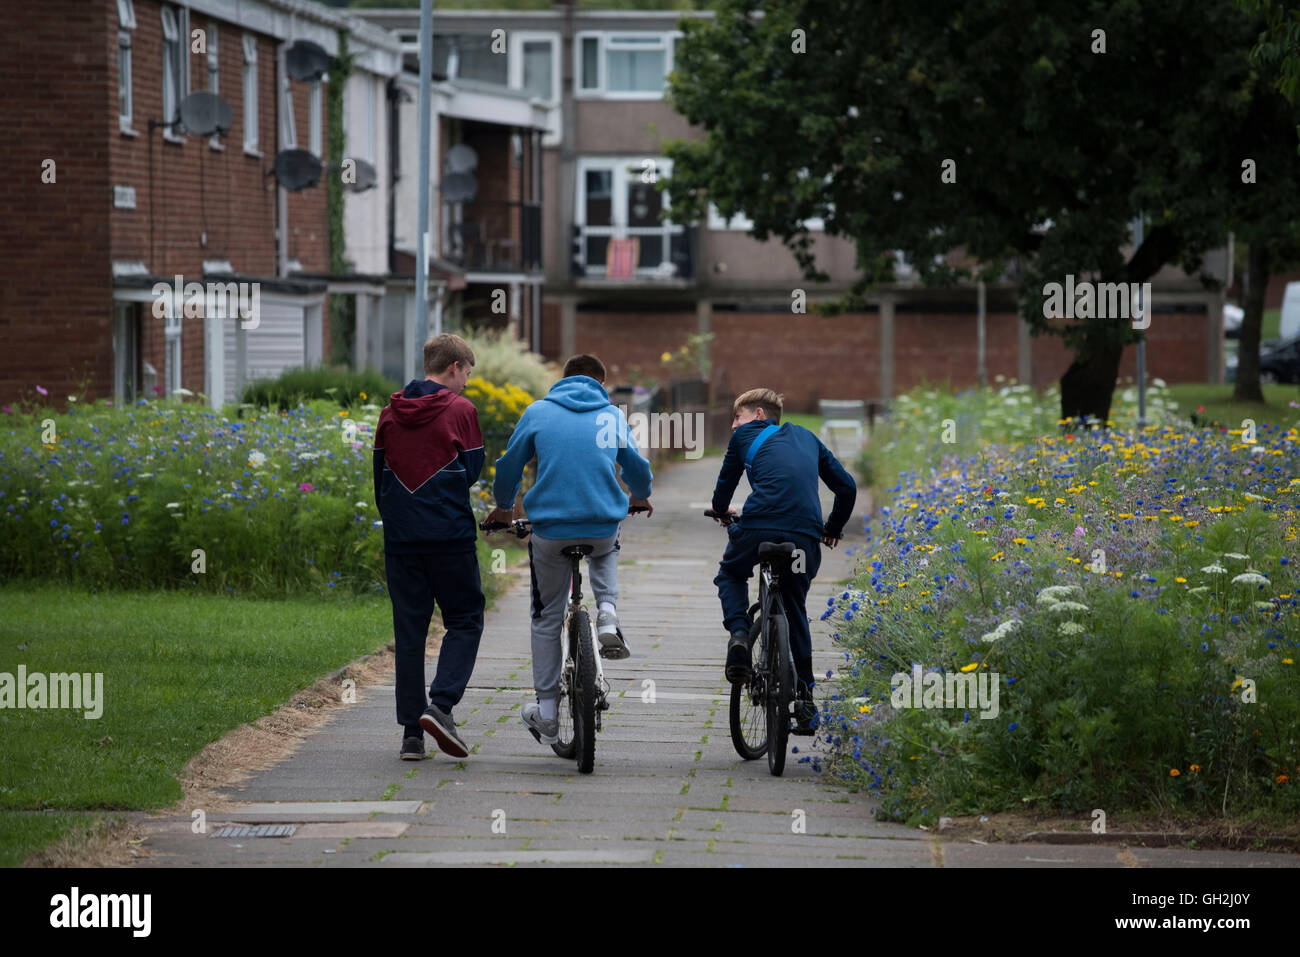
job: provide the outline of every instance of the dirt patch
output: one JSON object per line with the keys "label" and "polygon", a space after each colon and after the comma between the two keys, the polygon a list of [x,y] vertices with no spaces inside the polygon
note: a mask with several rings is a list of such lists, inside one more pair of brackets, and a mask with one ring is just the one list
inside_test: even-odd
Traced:
{"label": "dirt patch", "polygon": [[1093,833],[1091,817],[1063,817],[1027,812],[957,817],[941,830],[932,827],[932,832],[943,841],[979,841],[987,843],[1080,843],[1153,847],[1167,846],[1237,850],[1261,850],[1300,853],[1300,822],[1284,822],[1275,826],[1220,820],[1185,820],[1131,817],[1109,817],[1106,822],[1106,834]]}
{"label": "dirt patch", "polygon": [[61,839],[33,855],[24,862],[24,867],[57,868],[71,868],[76,867],[99,868],[128,866],[136,855],[135,845],[142,843],[147,837],[136,823],[121,817],[112,817],[76,827]]}

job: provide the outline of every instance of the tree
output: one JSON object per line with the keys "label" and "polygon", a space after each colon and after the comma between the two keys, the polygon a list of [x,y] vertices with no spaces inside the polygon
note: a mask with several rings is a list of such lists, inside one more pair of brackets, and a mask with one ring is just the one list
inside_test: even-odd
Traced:
{"label": "tree", "polygon": [[[1061,323],[1044,316],[1044,284],[1066,278],[1141,284],[1169,263],[1196,274],[1206,251],[1224,244],[1241,182],[1241,143],[1254,89],[1247,52],[1257,32],[1251,16],[1227,0],[1172,0],[1159,4],[1064,0],[970,0],[960,6],[868,0],[849,12],[839,0],[770,0],[757,18],[758,0],[724,0],[713,23],[684,21],[670,84],[671,101],[706,136],[670,144],[672,219],[699,218],[711,200],[725,216],[744,210],[760,240],[776,235],[791,249],[810,279],[827,278],[816,266],[803,220],[821,216],[827,232],[854,240],[861,278],[841,305],[852,305],[874,283],[891,277],[895,250],[900,250],[927,284],[1014,274],[1020,287],[1023,316],[1035,334],[1061,334],[1075,355],[1061,381],[1062,415],[1107,418],[1123,346],[1140,336],[1126,316]],[[1132,218],[1143,209],[1150,221],[1141,247],[1125,259]],[[939,257],[962,247],[979,269],[950,266]]]}

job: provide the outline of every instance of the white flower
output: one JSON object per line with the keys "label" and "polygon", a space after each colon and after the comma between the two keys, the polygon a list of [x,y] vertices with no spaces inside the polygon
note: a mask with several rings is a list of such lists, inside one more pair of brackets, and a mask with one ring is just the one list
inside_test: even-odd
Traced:
{"label": "white flower", "polygon": [[[1265,454],[1269,451],[1265,446],[1259,445],[1252,445],[1249,451],[1253,455],[1261,455]],[[1247,500],[1261,500],[1261,497],[1249,493],[1245,493],[1244,496]]]}
{"label": "white flower", "polygon": [[1253,585],[1261,585],[1270,584],[1269,580],[1263,576],[1255,572],[1248,572],[1236,576],[1232,579],[1232,583],[1236,584]]}
{"label": "white flower", "polygon": [[1165,381],[1159,378],[1154,378],[1151,383],[1154,388],[1163,389],[1167,387]]}
{"label": "white flower", "polygon": [[1224,574],[1228,571],[1221,566],[1214,564],[1209,565],[1201,568],[1201,571],[1208,574]]}
{"label": "white flower", "polygon": [[987,641],[995,641],[1006,636],[1019,628],[1020,623],[1020,619],[1011,619],[1000,624],[991,632],[982,635],[982,640]]}
{"label": "white flower", "polygon": [[139,474],[138,478],[144,479],[145,478],[149,478],[153,476],[153,472],[145,472]]}
{"label": "white flower", "polygon": [[259,467],[266,463],[267,457],[263,452],[256,450],[249,453],[249,463],[257,467]]}
{"label": "white flower", "polygon": [[1064,636],[1069,636],[1083,633],[1085,630],[1083,626],[1074,622],[1062,622],[1058,627],[1058,633]]}
{"label": "white flower", "polygon": [[179,503],[174,502],[170,502],[163,506],[167,509],[176,509],[180,508]]}
{"label": "white flower", "polygon": [[194,393],[190,390],[183,388],[180,388],[173,390],[172,395],[188,396],[192,396]]}
{"label": "white flower", "polygon": [[1057,602],[1069,596],[1083,594],[1083,589],[1076,585],[1056,585],[1043,588],[1037,595],[1039,603]]}
{"label": "white flower", "polygon": [[364,508],[368,507],[367,503],[363,501],[357,501],[354,505],[358,508]]}
{"label": "white flower", "polygon": [[1203,594],[1209,591],[1208,586],[1199,586],[1188,590],[1188,595],[1198,595]]}
{"label": "white flower", "polygon": [[1237,553],[1225,553],[1223,557],[1239,560],[1247,560],[1251,557],[1248,555]]}
{"label": "white flower", "polygon": [[1270,612],[1274,610],[1274,606],[1271,602],[1261,601],[1253,602],[1255,610]]}
{"label": "white flower", "polygon": [[1067,601],[1061,601],[1049,606],[1047,609],[1054,613],[1089,612],[1089,607],[1079,602]]}

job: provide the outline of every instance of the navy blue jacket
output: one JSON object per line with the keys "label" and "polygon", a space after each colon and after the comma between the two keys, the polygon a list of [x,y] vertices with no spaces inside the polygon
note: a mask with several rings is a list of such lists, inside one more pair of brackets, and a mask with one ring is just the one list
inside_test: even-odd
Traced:
{"label": "navy blue jacket", "polygon": [[475,519],[470,504],[470,489],[478,480],[486,458],[474,404],[431,380],[412,380],[401,393],[394,393],[376,425],[373,464],[376,503],[382,518],[386,553],[419,553],[457,551],[471,547],[477,536]]}
{"label": "navy blue jacket", "polygon": [[[752,491],[743,506],[742,527],[806,534],[819,539],[824,536],[842,538],[844,525],[851,514],[856,498],[856,483],[839,462],[811,431],[787,421],[767,437],[756,453],[749,474]],[[759,433],[772,424],[767,420],[753,420],[734,430],[728,445],[712,499],[713,511],[726,512],[744,469],[745,454]],[[831,516],[823,523],[818,487],[819,477],[835,495]]]}

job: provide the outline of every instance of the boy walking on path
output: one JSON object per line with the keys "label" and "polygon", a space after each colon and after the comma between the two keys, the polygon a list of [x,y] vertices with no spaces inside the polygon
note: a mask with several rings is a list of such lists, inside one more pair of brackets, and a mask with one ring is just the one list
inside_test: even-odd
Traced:
{"label": "boy walking on path", "polygon": [[[792,423],[779,426],[784,399],[771,389],[754,389],[737,396],[733,406],[733,430],[712,498],[713,512],[731,512],[730,503],[742,474],[747,473],[752,490],[746,501],[741,518],[728,526],[729,541],[715,579],[729,635],[725,675],[731,683],[750,680],[750,633],[748,583],[758,562],[757,549],[763,541],[791,541],[806,555],[805,571],[781,574],[781,590],[789,621],[790,639],[797,680],[796,733],[811,734],[816,712],[811,693],[813,683],[811,638],[806,608],[807,593],[820,565],[819,542],[833,548],[838,544],[856,499],[856,485],[849,474],[813,433]],[[835,495],[830,518],[823,524],[817,483],[820,477]]]}
{"label": "boy walking on path", "polygon": [[[483,628],[485,604],[475,547],[477,533],[469,494],[481,471],[486,455],[474,405],[460,396],[475,360],[469,345],[458,336],[446,334],[430,339],[424,347],[424,380],[411,380],[381,413],[375,432],[373,463],[376,502],[383,522],[386,574],[394,621],[397,719],[404,730],[400,758],[415,761],[424,757],[423,731],[430,732],[442,752],[463,759],[470,751],[458,734],[451,713],[462,697],[472,673]],[[426,640],[435,603],[440,608],[445,629],[435,677],[425,698],[424,665]]]}
{"label": "boy walking on path", "polygon": [[[611,404],[604,388],[605,367],[595,356],[579,355],[567,360],[562,377],[543,399],[525,409],[496,468],[493,492],[497,506],[487,517],[486,522],[510,522],[525,465],[537,456],[537,482],[523,499],[532,529],[529,546],[532,583],[532,619],[531,636],[536,703],[525,704],[520,713],[524,723],[545,746],[557,741],[559,685],[562,667],[560,641],[569,589],[571,565],[561,550],[572,545],[593,545],[589,561],[591,587],[598,604],[597,630],[601,656],[620,660],[630,654],[617,622],[619,526],[631,505],[649,508],[652,480],[649,464],[640,454],[622,411]],[[618,485],[619,468],[632,498]]]}

